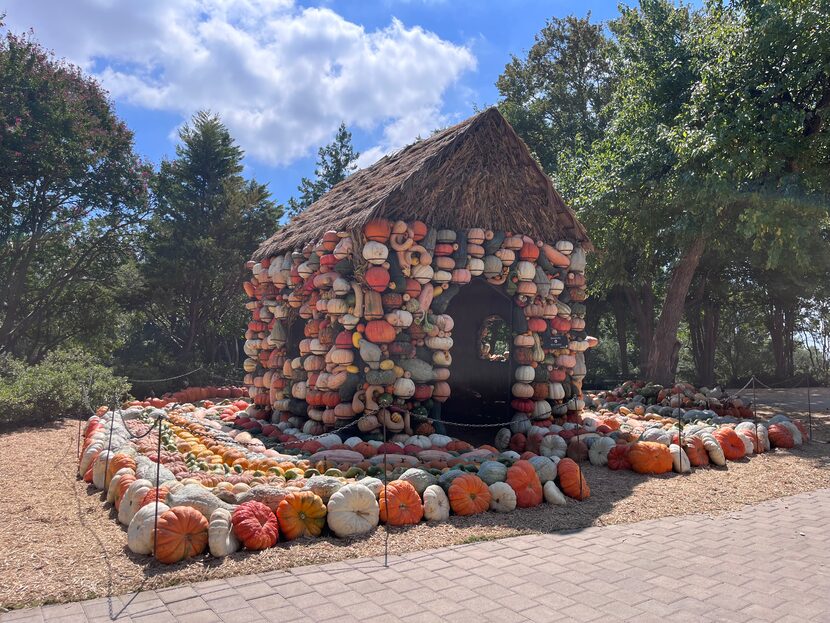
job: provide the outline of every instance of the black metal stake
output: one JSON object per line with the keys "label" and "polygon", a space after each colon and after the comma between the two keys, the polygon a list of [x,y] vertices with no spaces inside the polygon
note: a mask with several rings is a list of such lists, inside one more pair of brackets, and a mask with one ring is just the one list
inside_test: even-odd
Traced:
{"label": "black metal stake", "polygon": [[810,380],[810,376],[809,371],[806,375],[807,397],[808,412],[808,416],[809,438],[812,442],[813,432],[812,411],[811,406],[811,398],[810,393],[811,387]]}
{"label": "black metal stake", "polygon": [[160,476],[161,452],[161,422],[162,416],[158,415],[155,424],[158,428],[157,460],[156,479],[155,506],[154,521],[153,551],[153,555],[156,555],[157,541],[157,532],[158,516]]}
{"label": "black metal stake", "polygon": [[382,418],[383,422],[383,439],[384,443],[383,466],[383,476],[384,498],[385,507],[387,519],[385,524],[384,567],[388,567],[388,554],[389,532],[389,510],[387,490],[388,473],[387,472],[387,433],[385,421],[385,418]]}
{"label": "black metal stake", "polygon": [[77,440],[77,447],[76,454],[80,462],[81,456],[81,451],[80,453],[81,445],[81,440],[82,432],[81,434],[82,426],[82,417],[79,417],[78,425]]}
{"label": "black metal stake", "polygon": [[110,460],[111,449],[115,418],[115,407],[112,407],[111,412],[112,414],[110,424],[110,430],[107,450],[107,454],[105,462],[104,479],[104,487],[105,499],[108,492],[108,467]]}

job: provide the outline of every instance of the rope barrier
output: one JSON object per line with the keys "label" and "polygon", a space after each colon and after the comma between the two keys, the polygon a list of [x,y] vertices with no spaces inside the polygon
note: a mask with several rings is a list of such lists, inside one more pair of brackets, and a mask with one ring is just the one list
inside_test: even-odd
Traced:
{"label": "rope barrier", "polygon": [[127,379],[128,382],[133,383],[145,383],[162,382],[174,380],[188,376],[189,376],[199,371],[204,369],[203,366],[199,366],[199,367],[186,373],[171,377],[166,378],[154,379]]}

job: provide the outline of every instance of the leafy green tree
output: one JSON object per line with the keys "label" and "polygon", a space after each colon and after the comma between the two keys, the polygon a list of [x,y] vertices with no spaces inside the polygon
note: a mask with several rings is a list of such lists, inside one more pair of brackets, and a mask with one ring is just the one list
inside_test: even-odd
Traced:
{"label": "leafy green tree", "polygon": [[299,197],[288,199],[288,213],[292,217],[300,213],[338,183],[342,181],[357,168],[356,161],[360,154],[352,146],[352,135],[346,128],[345,123],[341,123],[333,141],[327,145],[318,149],[318,158],[315,170],[315,180],[303,177],[298,187]]}
{"label": "leafy green tree", "polygon": [[149,322],[136,334],[136,341],[150,346],[156,368],[164,370],[165,363],[180,369],[182,363],[210,363],[238,359],[237,342],[245,322],[245,297],[241,294],[246,262],[259,243],[274,231],[282,211],[271,200],[266,186],[242,177],[242,152],[218,117],[200,111],[180,131],[176,159],[163,162],[153,184],[155,212],[148,225],[140,270],[143,283],[139,293]]}
{"label": "leafy green tree", "polygon": [[571,16],[550,19],[534,39],[534,44],[524,58],[513,56],[496,82],[501,97],[499,108],[537,157],[545,170],[555,178],[561,190],[568,194],[569,162],[579,153],[603,135],[605,123],[602,113],[611,96],[611,44],[601,23],[591,23],[589,14],[583,18]]}
{"label": "leafy green tree", "polygon": [[121,268],[133,255],[137,231],[148,212],[146,188],[150,170],[134,154],[132,134],[115,114],[112,105],[100,85],[77,67],[56,59],[31,38],[7,32],[0,42],[0,262],[0,353],[10,353],[34,362],[61,345],[83,344],[107,355],[116,341],[120,310],[114,289]]}

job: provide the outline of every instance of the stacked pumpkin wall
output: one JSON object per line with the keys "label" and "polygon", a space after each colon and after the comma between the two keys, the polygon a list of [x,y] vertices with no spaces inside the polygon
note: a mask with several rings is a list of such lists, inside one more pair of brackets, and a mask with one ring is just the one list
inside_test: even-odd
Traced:
{"label": "stacked pumpkin wall", "polygon": [[[434,431],[428,417],[434,404],[446,401],[450,395],[454,323],[465,321],[445,314],[449,302],[474,278],[505,288],[514,301],[512,364],[516,381],[512,385],[513,434],[526,434],[535,421],[542,425],[582,410],[582,380],[586,374],[584,352],[597,341],[585,334],[585,250],[567,240],[544,242],[517,234],[474,228],[463,231],[429,228],[421,222],[393,222],[380,219],[368,222],[359,232],[327,232],[322,239],[295,251],[249,263],[253,276],[245,285],[252,317],[246,336],[245,382],[261,418],[284,423],[307,434],[318,434],[354,423],[365,437],[378,437],[384,426],[389,433],[426,434]],[[461,419],[444,413],[446,420]]]}

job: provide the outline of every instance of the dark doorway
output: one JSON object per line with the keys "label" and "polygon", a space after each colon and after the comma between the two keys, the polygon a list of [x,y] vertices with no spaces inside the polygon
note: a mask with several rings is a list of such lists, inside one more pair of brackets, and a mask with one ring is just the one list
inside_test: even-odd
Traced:
{"label": "dark doorway", "polygon": [[[446,311],[454,320],[451,374],[449,381],[452,395],[442,407],[442,419],[449,423],[453,421],[474,424],[504,422],[510,420],[510,390],[512,383],[512,373],[508,350],[512,347],[511,321],[513,301],[500,287],[491,285],[482,278],[475,278],[454,297]],[[446,433],[472,442],[491,443],[497,429],[492,427],[480,429],[448,425]]]}

